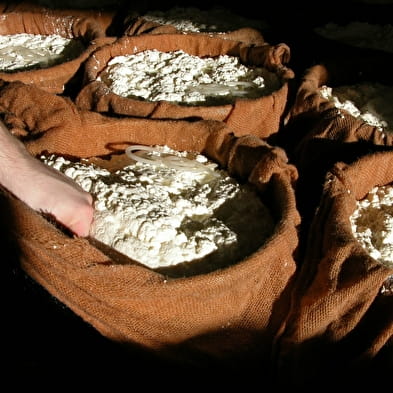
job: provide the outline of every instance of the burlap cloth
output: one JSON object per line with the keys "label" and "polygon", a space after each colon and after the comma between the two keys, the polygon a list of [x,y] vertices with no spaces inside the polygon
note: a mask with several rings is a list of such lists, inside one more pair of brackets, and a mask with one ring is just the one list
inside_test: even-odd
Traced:
{"label": "burlap cloth", "polygon": [[[125,3],[118,10],[117,27],[118,25],[118,35],[133,36],[144,34],[173,34],[177,33],[186,34],[202,34],[224,38],[243,42],[249,45],[254,44],[254,45],[266,43],[261,31],[268,31],[268,23],[259,18],[255,19],[243,15],[246,9],[234,11],[232,7],[224,7],[214,4],[206,4],[182,5],[158,4],[141,4],[130,6]],[[158,19],[155,21],[150,19],[154,14]]]}
{"label": "burlap cloth", "polygon": [[[177,33],[190,34],[181,30],[170,24],[161,24],[157,22],[147,20],[142,16],[135,16],[129,19],[131,20],[126,20],[123,35],[130,36],[135,36],[143,34],[175,34]],[[265,43],[264,37],[260,31],[251,27],[245,27],[241,28],[238,28],[231,31],[219,32],[203,32],[197,33],[212,36],[216,36],[220,38],[243,42],[249,45],[259,45]]]}
{"label": "burlap cloth", "polygon": [[[114,42],[99,48],[86,62],[84,67],[85,71],[84,85],[75,100],[79,108],[110,114],[116,114],[155,119],[187,119],[192,118],[223,121],[232,128],[237,136],[252,134],[263,138],[267,138],[278,131],[282,123],[287,104],[288,82],[293,79],[294,75],[293,71],[284,65],[290,60],[290,51],[288,46],[284,44],[272,45],[266,43],[254,46],[237,41],[197,33],[193,34],[146,34],[130,37],[121,37]],[[100,73],[114,56],[130,55],[150,49],[155,49],[165,52],[182,50],[189,54],[202,57],[207,56],[212,57],[222,55],[237,56],[243,64],[264,67],[279,80],[279,88],[262,97],[250,99],[244,98],[238,98],[232,104],[218,105],[182,105],[168,101],[150,102],[120,96],[114,93],[101,81],[96,80]]]}
{"label": "burlap cloth", "polygon": [[8,35],[24,33],[48,35],[57,34],[65,38],[78,39],[83,43],[84,47],[83,51],[74,58],[55,65],[44,68],[23,71],[7,72],[0,72],[0,79],[7,81],[13,81],[17,80],[27,83],[31,83],[36,85],[49,92],[59,94],[63,93],[67,84],[72,82],[81,68],[82,63],[86,60],[91,53],[100,46],[112,40],[106,37],[102,26],[96,21],[90,18],[71,16],[63,16],[54,14],[29,11],[6,12],[1,15],[0,34]]}
{"label": "burlap cloth", "polygon": [[326,173],[337,162],[349,163],[372,151],[389,149],[393,144],[393,134],[383,132],[377,127],[372,126],[353,116],[345,110],[336,108],[333,102],[323,97],[320,93],[321,86],[338,86],[352,84],[359,81],[359,77],[350,74],[350,68],[344,66],[340,69],[340,64],[318,64],[307,69],[295,88],[296,96],[290,109],[288,118],[285,122],[285,126],[281,128],[276,139],[277,144],[285,150],[290,160],[297,168],[299,172],[299,176],[296,189],[298,208],[302,216],[302,224],[304,233],[308,233],[308,225],[318,205]]}
{"label": "burlap cloth", "polygon": [[337,86],[359,82],[359,77],[350,73],[350,67],[339,64],[318,64],[307,69],[299,83],[296,98],[287,123],[280,131],[277,143],[285,149],[291,163],[297,167],[299,175],[296,185],[296,200],[301,219],[299,258],[299,267],[292,296],[292,305],[277,346],[281,349],[277,352],[278,379],[284,387],[298,388],[304,391],[314,391],[317,385],[324,391],[340,388],[360,388],[371,381],[375,387],[388,386],[383,374],[393,369],[392,359],[393,307],[391,294],[381,293],[393,271],[379,264],[366,253],[352,235],[349,218],[355,207],[355,201],[365,196],[373,186],[388,184],[393,181],[393,136],[363,122],[344,110],[335,108],[334,103],[322,97],[319,90],[322,85]]}
{"label": "burlap cloth", "polygon": [[233,266],[193,277],[172,279],[151,270],[128,258],[117,259],[100,251],[88,239],[72,237],[18,200],[8,196],[7,201],[14,213],[10,230],[21,254],[20,263],[24,271],[53,295],[106,337],[125,346],[138,345],[162,356],[196,364],[206,365],[217,360],[221,364],[234,363],[239,367],[256,363],[259,373],[271,366],[273,337],[287,312],[290,282],[296,270],[294,255],[299,241],[297,231],[299,219],[294,196],[294,186],[297,176],[296,168],[288,164],[283,149],[273,147],[255,136],[236,137],[231,129],[222,122],[202,120],[191,122],[176,120],[169,121],[146,119],[106,117],[99,113],[77,109],[72,101],[20,82],[3,83],[0,92],[0,107],[2,115],[13,133],[23,139],[31,154],[54,153],[76,158],[105,156],[112,153],[122,152],[130,144],[165,145],[178,150],[199,151],[226,168],[232,176],[255,185],[274,217],[276,224],[273,234],[258,251]]}
{"label": "burlap cloth", "polygon": [[375,186],[393,184],[393,147],[389,151],[369,153],[350,164],[341,162],[334,165],[326,176],[319,206],[310,228],[305,257],[296,279],[290,312],[284,326],[284,332],[280,339],[278,360],[280,379],[284,385],[310,390],[323,381],[323,392],[344,388],[356,389],[365,386],[372,386],[376,389],[390,386],[390,376],[393,369],[393,279],[393,268],[388,268],[370,257],[353,235],[349,219],[356,207],[356,201],[362,199]]}
{"label": "burlap cloth", "polygon": [[114,7],[100,7],[97,3],[97,7],[86,9],[85,5],[81,2],[74,2],[73,7],[71,7],[72,2],[66,3],[62,2],[50,1],[40,4],[40,1],[36,2],[32,1],[22,1],[18,2],[11,2],[4,7],[4,11],[9,12],[15,12],[19,13],[24,12],[32,12],[38,14],[46,14],[56,16],[67,17],[71,16],[81,18],[87,18],[92,19],[99,23],[104,32],[109,36],[113,34],[113,24],[115,23],[116,11]]}

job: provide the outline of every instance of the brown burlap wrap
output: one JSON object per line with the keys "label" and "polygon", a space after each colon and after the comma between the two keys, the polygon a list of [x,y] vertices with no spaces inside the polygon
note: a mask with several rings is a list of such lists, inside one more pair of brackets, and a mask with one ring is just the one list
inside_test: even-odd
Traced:
{"label": "brown burlap wrap", "polygon": [[389,151],[371,153],[350,164],[338,163],[327,174],[320,203],[309,232],[307,252],[296,280],[291,309],[280,341],[281,351],[279,356],[280,374],[291,387],[309,388],[322,381],[326,390],[339,387],[361,387],[365,380],[377,389],[381,386],[390,386],[388,377],[393,365],[393,288],[391,284],[384,285],[393,274],[393,268],[389,268],[379,263],[368,254],[354,237],[349,219],[356,207],[356,201],[362,199],[374,187],[393,183],[393,148]]}
{"label": "brown burlap wrap", "polygon": [[20,81],[34,84],[49,92],[59,94],[64,92],[65,85],[70,82],[77,73],[80,68],[82,63],[87,59],[91,52],[100,46],[112,40],[105,36],[105,33],[101,25],[91,18],[83,18],[25,11],[26,12],[8,12],[1,15],[0,34],[6,35],[10,35],[23,33],[49,35],[57,34],[66,38],[78,39],[83,43],[84,47],[83,51],[75,57],[62,63],[43,68],[11,72],[0,72],[0,79],[7,81]]}
{"label": "brown burlap wrap", "polygon": [[[189,34],[178,29],[174,26],[170,24],[162,24],[144,19],[144,16],[139,16],[130,19],[126,24],[124,31],[124,35],[131,36],[135,36],[143,34],[173,34],[178,33]],[[216,36],[222,38],[243,42],[249,45],[262,45],[266,43],[260,31],[254,28],[248,27],[243,27],[231,31],[221,32],[201,32],[197,34],[205,34],[211,36]]]}
{"label": "brown burlap wrap", "polygon": [[127,263],[120,262],[96,248],[87,239],[70,237],[18,200],[10,198],[14,216],[13,233],[21,251],[21,265],[26,272],[53,295],[105,336],[124,345],[136,344],[161,354],[191,362],[214,360],[230,362],[239,357],[244,360],[255,357],[259,358],[258,369],[265,361],[269,366],[272,349],[272,339],[287,312],[289,297],[288,286],[296,270],[294,256],[298,243],[299,216],[296,208],[293,187],[297,177],[297,170],[287,163],[285,152],[268,144],[255,136],[236,137],[224,123],[215,121],[196,121],[111,118],[95,112],[79,110],[71,101],[18,82],[3,85],[0,92],[0,108],[9,127],[26,139],[26,145],[33,155],[45,152],[81,157],[94,157],[122,151],[130,144],[167,145],[175,149],[199,151],[226,168],[231,175],[255,185],[272,213],[276,222],[274,233],[258,251],[233,266],[206,274],[185,278],[172,279],[151,270],[127,258]]}
{"label": "brown burlap wrap", "polygon": [[[377,127],[372,127],[355,118],[343,109],[337,109],[333,102],[323,97],[320,92],[321,86],[338,86],[359,83],[359,80],[349,79],[346,70],[333,69],[324,65],[320,64],[311,67],[305,71],[297,89],[295,100],[291,107],[286,124],[282,131],[282,143],[290,155],[294,154],[305,161],[308,161],[308,157],[299,152],[299,145],[307,143],[318,138],[325,140],[329,139],[344,142],[363,141],[378,145],[391,145],[393,138],[391,134],[381,133]],[[301,163],[303,168],[308,163]]]}
{"label": "brown burlap wrap", "polygon": [[289,120],[281,130],[277,139],[280,146],[284,148],[290,160],[297,168],[299,172],[299,177],[296,190],[299,210],[302,216],[302,225],[307,225],[318,205],[324,179],[327,172],[337,162],[349,163],[372,151],[389,149],[393,144],[393,134],[383,132],[377,127],[372,126],[353,116],[345,110],[336,108],[333,102],[326,99],[321,95],[319,90],[323,85],[339,87],[345,77],[338,69],[332,70],[323,65],[315,65],[307,70],[298,87],[295,102],[291,108]]}
{"label": "brown burlap wrap", "polygon": [[[255,46],[232,40],[196,33],[194,34],[146,34],[130,37],[121,37],[114,42],[99,48],[85,63],[85,75],[84,86],[79,93],[76,99],[78,107],[99,112],[125,115],[155,119],[184,119],[193,118],[223,121],[232,128],[237,136],[251,134],[265,138],[277,132],[280,128],[286,107],[288,91],[288,81],[294,77],[293,71],[283,64],[289,61],[290,53],[288,46],[284,44],[270,45],[266,43]],[[243,64],[263,67],[271,73],[274,79],[278,78],[279,88],[262,97],[250,99],[244,98],[237,98],[232,104],[216,105],[183,105],[168,101],[151,102],[120,96],[114,93],[102,81],[96,80],[100,73],[114,56],[132,55],[149,49],[156,49],[160,51],[167,52],[182,50],[189,54],[201,57],[227,55],[238,57]],[[268,75],[266,85],[269,85]]]}
{"label": "brown burlap wrap", "polygon": [[100,7],[97,3],[97,8],[85,9],[81,3],[81,8],[77,8],[78,4],[74,4],[75,7],[71,8],[71,4],[64,4],[62,1],[61,4],[51,4],[43,5],[34,3],[29,1],[22,1],[22,2],[9,3],[5,11],[8,12],[15,12],[19,13],[24,12],[32,12],[38,14],[47,14],[55,16],[67,17],[71,16],[81,18],[87,18],[92,19],[99,23],[104,32],[108,35],[111,35],[112,31],[112,26],[117,12],[113,9],[109,9],[106,7]]}

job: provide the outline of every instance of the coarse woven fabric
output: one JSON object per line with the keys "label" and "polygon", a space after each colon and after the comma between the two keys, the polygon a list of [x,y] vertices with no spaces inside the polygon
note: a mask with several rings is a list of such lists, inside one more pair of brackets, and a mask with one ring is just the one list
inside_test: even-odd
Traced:
{"label": "coarse woven fabric", "polygon": [[376,389],[390,386],[389,376],[393,370],[393,270],[373,259],[354,237],[349,218],[355,210],[357,201],[363,198],[376,186],[393,185],[393,148],[389,151],[376,151],[363,156],[350,164],[338,162],[326,176],[319,206],[310,228],[305,257],[297,275],[291,308],[284,326],[284,332],[280,338],[278,359],[279,373],[289,386],[307,389],[320,381],[324,380],[324,392],[338,387],[360,387],[371,383]]}
{"label": "coarse woven fabric", "polygon": [[70,4],[55,5],[55,4],[48,5],[41,4],[37,4],[27,1],[22,1],[20,2],[8,4],[4,11],[9,12],[15,12],[19,13],[23,12],[38,13],[55,16],[68,17],[70,16],[75,17],[92,19],[99,23],[106,35],[113,35],[113,24],[115,23],[116,15],[116,10],[105,7],[105,8],[100,7],[88,9],[78,7],[77,3],[72,9]]}
{"label": "coarse woven fabric", "polygon": [[393,315],[392,292],[381,294],[381,288],[390,286],[388,277],[392,275],[392,270],[382,266],[366,254],[352,234],[348,216],[354,211],[355,201],[363,197],[373,186],[392,183],[393,136],[356,118],[346,111],[335,108],[334,103],[322,97],[318,89],[324,85],[336,86],[359,82],[350,69],[355,70],[349,63],[345,66],[340,63],[335,65],[319,64],[308,68],[300,81],[288,122],[280,131],[277,143],[285,149],[291,163],[295,165],[299,175],[296,185],[297,207],[302,218],[300,234],[301,242],[298,257],[301,262],[297,273],[291,310],[283,326],[277,357],[279,368],[278,380],[288,387],[311,391],[319,381],[324,380],[324,391],[335,389],[339,386],[354,389],[372,381],[374,388],[386,384],[384,373],[393,371],[392,337]]}
{"label": "coarse woven fabric", "polygon": [[49,92],[59,94],[63,93],[67,84],[72,82],[72,80],[77,74],[82,64],[95,49],[113,39],[106,37],[102,26],[93,19],[70,16],[64,16],[46,13],[32,12],[27,11],[23,12],[5,12],[1,14],[0,34],[7,35],[20,34],[20,33],[48,35],[57,34],[66,38],[81,40],[85,47],[83,51],[75,58],[55,65],[44,68],[12,72],[0,72],[0,79],[7,81],[14,81],[18,80],[27,83],[34,84]]}
{"label": "coarse woven fabric", "polygon": [[[77,96],[75,101],[78,107],[103,113],[124,115],[155,119],[187,119],[192,118],[206,120],[215,120],[222,121],[232,128],[236,136],[252,134],[265,139],[278,132],[284,118],[287,105],[288,84],[294,77],[293,71],[284,65],[290,60],[290,49],[286,44],[271,45],[267,43],[256,45],[250,45],[240,41],[232,40],[197,33],[195,34],[144,34],[137,36],[120,37],[115,41],[99,48],[94,53],[86,62],[84,68],[84,85]],[[264,96],[255,99],[239,98],[230,104],[220,105],[182,105],[166,101],[153,102],[120,96],[114,93],[102,81],[98,81],[97,77],[113,57],[130,55],[153,49],[166,52],[181,50],[189,54],[200,57],[226,55],[238,57],[243,64],[264,67],[278,78],[280,85],[278,89]]]}
{"label": "coarse woven fabric", "polygon": [[22,268],[49,292],[95,328],[103,335],[125,346],[135,344],[160,355],[187,363],[206,365],[210,363],[234,364],[240,367],[251,363],[265,371],[268,378],[274,334],[288,311],[289,290],[296,268],[294,256],[299,241],[297,229],[301,219],[296,208],[294,189],[297,177],[296,168],[288,164],[283,149],[273,147],[255,136],[236,137],[223,122],[204,120],[189,122],[182,120],[161,120],[107,117],[99,113],[78,109],[72,101],[20,82],[3,83],[0,93],[0,108],[8,127],[17,135],[22,137],[31,154],[54,153],[77,158],[91,158],[121,152],[130,144],[166,145],[174,149],[200,152],[227,169],[230,175],[254,185],[273,215],[276,224],[273,234],[259,250],[238,263],[226,268],[190,277],[172,279],[141,265],[129,258],[117,258],[105,253],[84,238],[71,237],[45,218],[15,198],[6,198],[13,214],[12,233],[20,251]]}
{"label": "coarse woven fabric", "polygon": [[[147,20],[142,16],[138,16],[125,21],[124,31],[123,35],[130,36],[135,36],[143,34],[172,34],[179,33],[188,34],[187,32],[183,32],[170,24],[161,24],[157,22]],[[247,27],[238,28],[231,31],[219,32],[201,32],[197,34],[216,36],[221,38],[244,42],[245,44],[252,45],[265,44],[265,41],[261,32],[255,28]]]}
{"label": "coarse woven fabric", "polygon": [[302,225],[307,225],[312,218],[319,201],[326,173],[338,162],[350,163],[364,155],[377,150],[390,150],[393,146],[393,134],[388,132],[382,132],[378,127],[367,124],[363,120],[356,118],[346,111],[335,107],[334,102],[322,97],[319,90],[323,85],[332,86],[337,86],[355,83],[354,79],[348,80],[348,70],[335,66],[334,70],[322,64],[318,64],[307,69],[297,88],[295,100],[290,109],[290,115],[285,126],[281,128],[277,138],[277,144],[285,150],[291,162],[297,167],[299,174],[296,191],[299,210],[303,218]]}

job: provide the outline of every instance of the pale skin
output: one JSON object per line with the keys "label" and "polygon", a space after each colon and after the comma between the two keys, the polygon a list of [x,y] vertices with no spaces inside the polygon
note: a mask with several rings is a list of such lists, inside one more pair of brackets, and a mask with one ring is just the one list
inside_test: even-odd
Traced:
{"label": "pale skin", "polygon": [[94,212],[92,195],[85,191],[74,181],[58,171],[48,166],[31,155],[26,149],[22,142],[12,135],[4,123],[0,119],[0,184],[15,196],[36,211],[50,215],[77,236],[84,237],[88,236]]}

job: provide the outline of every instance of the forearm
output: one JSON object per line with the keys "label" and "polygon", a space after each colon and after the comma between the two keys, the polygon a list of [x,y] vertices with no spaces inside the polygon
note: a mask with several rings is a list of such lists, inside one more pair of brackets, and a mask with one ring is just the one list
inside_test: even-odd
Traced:
{"label": "forearm", "polygon": [[88,236],[94,210],[92,204],[92,196],[86,192],[74,181],[30,155],[22,143],[10,133],[4,123],[0,121],[0,184],[18,198],[37,211],[50,214],[66,227],[79,236]]}
{"label": "forearm", "polygon": [[20,187],[18,183],[21,181],[23,185],[23,179],[27,174],[24,172],[28,166],[29,162],[34,158],[29,155],[22,142],[20,141],[10,133],[5,124],[0,119],[0,183],[11,192],[17,191]]}

